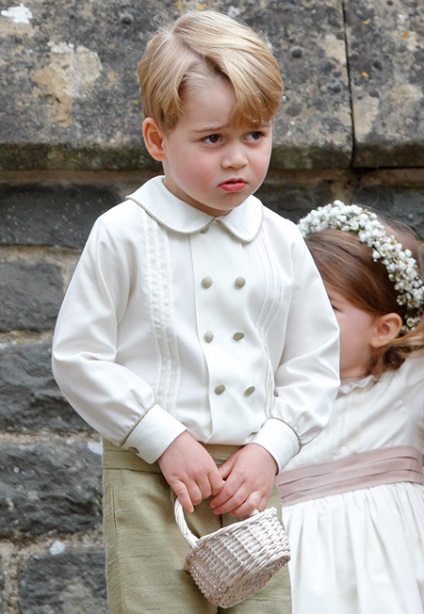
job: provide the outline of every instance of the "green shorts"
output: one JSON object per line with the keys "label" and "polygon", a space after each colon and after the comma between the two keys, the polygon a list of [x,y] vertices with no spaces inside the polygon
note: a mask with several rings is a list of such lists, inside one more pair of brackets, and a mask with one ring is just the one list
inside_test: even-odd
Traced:
{"label": "green shorts", "polygon": [[[196,586],[188,572],[183,569],[184,560],[189,548],[174,519],[174,494],[164,478],[157,463],[148,465],[132,452],[123,450],[105,440],[103,457],[104,515],[104,530],[106,553],[106,569],[108,604],[110,614],[146,614],[155,612],[165,614],[215,614],[222,611],[231,614],[291,614],[291,600],[287,566],[278,572],[261,590],[243,602],[230,608],[222,609],[208,602]],[[194,535],[205,535],[237,520],[229,515],[215,516],[206,501],[185,518]],[[236,448],[229,446],[212,446],[208,448],[219,466]],[[268,505],[280,508],[280,498],[276,486]]]}

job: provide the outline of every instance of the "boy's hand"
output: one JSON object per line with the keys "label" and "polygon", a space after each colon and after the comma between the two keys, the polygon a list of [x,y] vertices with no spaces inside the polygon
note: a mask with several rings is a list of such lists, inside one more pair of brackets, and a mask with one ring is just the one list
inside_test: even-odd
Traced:
{"label": "boy's hand", "polygon": [[193,511],[195,506],[211,496],[218,494],[223,486],[223,478],[213,459],[203,446],[193,437],[188,432],[184,432],[175,439],[157,461],[166,480],[180,501],[185,511],[189,513]]}
{"label": "boy's hand", "polygon": [[226,483],[217,496],[212,499],[211,506],[216,514],[229,513],[237,518],[250,514],[256,509],[260,511],[264,510],[272,491],[277,470],[277,463],[268,451],[258,444],[248,444],[230,456],[231,457],[218,469]]}

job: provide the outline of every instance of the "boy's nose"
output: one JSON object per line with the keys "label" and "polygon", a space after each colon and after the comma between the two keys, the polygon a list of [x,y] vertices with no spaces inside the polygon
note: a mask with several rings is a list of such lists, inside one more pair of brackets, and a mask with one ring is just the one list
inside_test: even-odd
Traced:
{"label": "boy's nose", "polygon": [[230,147],[225,153],[223,158],[222,163],[223,168],[240,168],[244,167],[247,163],[247,158],[242,148],[236,147]]}

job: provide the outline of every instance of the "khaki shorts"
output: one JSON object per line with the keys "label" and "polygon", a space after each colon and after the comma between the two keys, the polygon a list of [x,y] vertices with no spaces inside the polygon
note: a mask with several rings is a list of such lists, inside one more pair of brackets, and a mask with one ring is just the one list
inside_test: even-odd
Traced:
{"label": "khaki shorts", "polygon": [[[146,614],[154,612],[164,614],[215,614],[222,611],[231,614],[291,614],[291,601],[287,566],[278,572],[263,588],[250,598],[231,608],[221,609],[207,601],[195,585],[189,573],[182,569],[188,546],[175,522],[173,508],[175,497],[161,472],[158,464],[147,464],[131,452],[123,450],[105,440],[103,457],[104,513],[104,526],[106,553],[106,571],[109,614]],[[237,520],[228,515],[215,516],[206,502],[202,502],[186,519],[191,531],[197,535],[205,535]],[[237,449],[230,446],[212,446],[208,448],[218,465],[225,461],[231,453]],[[280,508],[280,497],[276,487],[268,505]]]}

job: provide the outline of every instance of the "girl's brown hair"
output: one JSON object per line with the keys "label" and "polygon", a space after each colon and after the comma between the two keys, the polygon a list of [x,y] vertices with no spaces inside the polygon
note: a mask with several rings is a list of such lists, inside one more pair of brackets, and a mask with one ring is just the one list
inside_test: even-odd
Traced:
{"label": "girl's brown hair", "polygon": [[[405,307],[398,304],[396,291],[393,283],[389,278],[386,268],[381,262],[373,260],[371,249],[368,245],[358,240],[357,233],[331,229],[327,229],[309,235],[305,239],[325,284],[339,293],[350,303],[359,309],[378,316],[390,313],[397,313],[405,323]],[[411,353],[424,350],[424,321],[422,317],[420,323],[413,331],[400,335],[391,342],[375,352],[369,372],[378,377],[385,371],[398,368]],[[411,228],[398,222],[385,220],[379,214],[379,220],[404,248],[410,250],[417,263],[421,279],[423,276],[420,255],[419,243]]]}

